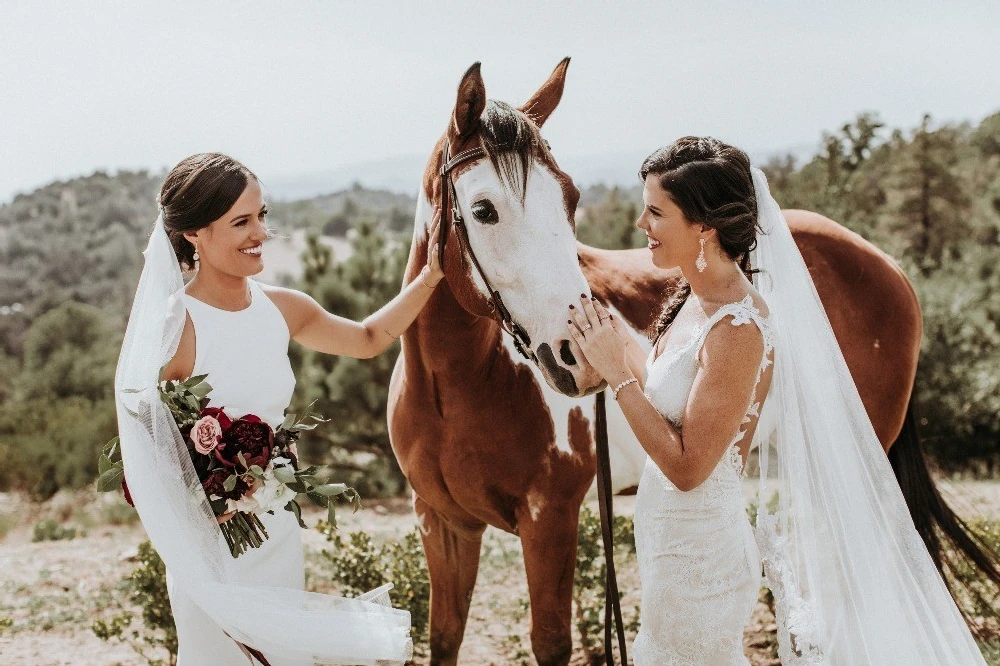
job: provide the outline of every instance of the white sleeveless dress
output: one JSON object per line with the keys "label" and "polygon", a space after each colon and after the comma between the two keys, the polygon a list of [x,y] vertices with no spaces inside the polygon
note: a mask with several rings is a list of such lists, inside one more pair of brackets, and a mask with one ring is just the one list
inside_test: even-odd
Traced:
{"label": "white sleeveless dress", "polygon": [[[639,632],[633,646],[634,666],[748,666],[741,642],[761,587],[761,560],[744,502],[742,459],[737,447],[745,432],[742,426],[713,472],[700,486],[688,492],[679,491],[653,462],[647,459],[637,494],[634,517],[636,546],[642,596]],[[768,320],[761,317],[749,294],[743,301],[723,306],[702,324],[695,324],[688,341],[647,360],[645,394],[657,410],[679,428],[698,368],[698,353],[710,329],[728,316],[733,326],[755,323],[762,333],[765,346],[756,381],[771,362],[774,336]],[[760,406],[755,390],[743,422],[744,427],[759,415]]]}
{"label": "white sleeveless dress", "polygon": [[[217,309],[186,294],[182,297],[195,329],[196,354],[193,375],[208,373],[207,380],[213,389],[209,396],[211,406],[221,407],[232,418],[254,413],[275,429],[281,424],[295,386],[295,379],[288,357],[289,332],[283,315],[255,281],[250,280],[251,305],[243,310],[234,312]],[[238,581],[256,585],[304,589],[304,564],[300,529],[292,512],[281,510],[259,516],[270,537],[259,548],[250,549],[234,561]],[[250,661],[231,639],[182,591],[176,587],[168,570],[167,584],[178,637],[178,666],[246,666]],[[292,666],[291,662],[268,658],[272,666]]]}

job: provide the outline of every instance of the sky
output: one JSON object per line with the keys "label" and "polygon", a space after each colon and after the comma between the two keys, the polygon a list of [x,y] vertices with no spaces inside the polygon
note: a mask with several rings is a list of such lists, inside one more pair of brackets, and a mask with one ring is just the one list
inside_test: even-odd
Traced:
{"label": "sky", "polygon": [[192,153],[219,149],[245,162],[279,197],[339,186],[348,175],[410,187],[419,181],[421,165],[448,122],[461,74],[479,60],[489,97],[516,103],[526,101],[564,56],[572,56],[563,101],[543,130],[556,155],[576,179],[633,182],[641,158],[683,134],[710,134],[745,148],[757,158],[788,150],[805,157],[817,148],[822,131],[834,130],[863,111],[877,111],[889,127],[914,128],[926,111],[938,122],[977,121],[1000,108],[1000,19],[988,3],[860,2],[527,2],[426,2],[100,1],[0,0],[0,202],[56,179],[119,169],[165,170]]}

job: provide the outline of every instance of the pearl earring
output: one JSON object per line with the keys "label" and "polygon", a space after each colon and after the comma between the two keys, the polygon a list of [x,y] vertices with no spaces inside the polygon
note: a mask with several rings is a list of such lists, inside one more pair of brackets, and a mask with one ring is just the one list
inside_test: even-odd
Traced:
{"label": "pearl earring", "polygon": [[705,255],[705,250],[706,238],[699,238],[700,246],[700,251],[695,263],[696,267],[699,272],[704,272],[708,265]]}
{"label": "pearl earring", "polygon": [[200,256],[196,249],[192,256],[193,261],[197,262],[198,260],[199,262]]}

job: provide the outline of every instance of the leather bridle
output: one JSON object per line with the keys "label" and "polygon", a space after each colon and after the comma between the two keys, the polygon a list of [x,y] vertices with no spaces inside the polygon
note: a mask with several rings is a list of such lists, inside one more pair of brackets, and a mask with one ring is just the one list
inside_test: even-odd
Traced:
{"label": "leather bridle", "polygon": [[515,321],[505,305],[499,292],[493,288],[480,263],[470,243],[467,229],[459,207],[451,172],[460,164],[486,155],[486,150],[479,146],[461,152],[452,157],[450,153],[450,143],[446,140],[442,156],[442,166],[440,170],[441,184],[441,205],[442,217],[438,256],[444,266],[444,249],[450,227],[455,226],[455,236],[459,243],[461,257],[468,256],[489,292],[488,303],[492,314],[497,320],[501,329],[513,339],[515,348],[527,360],[537,363],[538,359],[532,349],[530,338],[525,329]]}
{"label": "leather bridle", "polygon": [[[444,266],[444,249],[450,226],[454,226],[463,262],[467,253],[489,292],[489,305],[502,330],[513,338],[514,345],[524,358],[537,363],[537,358],[531,347],[530,338],[525,330],[515,321],[485,274],[470,244],[467,229],[460,211],[451,172],[459,165],[486,155],[486,151],[480,146],[465,150],[452,157],[450,153],[450,142],[446,141],[442,154],[441,181],[441,205],[442,217],[438,248],[440,261]],[[613,506],[605,399],[604,390],[596,395],[595,413],[597,483],[600,515],[602,526],[602,539],[606,562],[605,599],[605,658],[607,666],[614,666],[612,646],[612,621],[615,625],[621,663],[626,664],[628,659],[613,557]]]}

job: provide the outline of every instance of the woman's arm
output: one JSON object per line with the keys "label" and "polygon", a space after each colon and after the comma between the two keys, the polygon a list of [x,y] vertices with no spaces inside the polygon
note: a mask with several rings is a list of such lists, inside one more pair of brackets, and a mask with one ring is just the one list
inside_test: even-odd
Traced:
{"label": "woman's arm", "polygon": [[[754,387],[754,383],[764,349],[762,336],[755,326],[715,326],[709,333],[701,350],[699,368],[685,409],[683,435],[655,409],[638,385],[627,384],[618,394],[618,402],[638,440],[652,460],[678,489],[686,491],[696,488],[711,474],[742,424]],[[599,309],[584,303],[584,310],[577,317],[579,325],[571,326],[571,333],[580,345],[592,366],[614,387],[633,375],[624,359],[625,343],[614,329],[603,321],[608,315],[602,313],[598,322]],[[580,332],[589,323],[593,328]]]}
{"label": "woman's arm", "polygon": [[274,287],[268,288],[268,293],[282,312],[288,324],[291,338],[308,348],[325,353],[363,358],[371,358],[383,352],[406,330],[426,304],[443,275],[438,254],[438,239],[440,231],[440,211],[436,211],[432,223],[429,241],[428,261],[417,278],[404,288],[387,304],[361,322],[356,322],[327,312],[311,297],[299,291]]}

